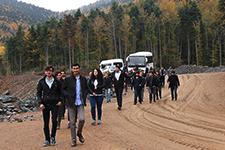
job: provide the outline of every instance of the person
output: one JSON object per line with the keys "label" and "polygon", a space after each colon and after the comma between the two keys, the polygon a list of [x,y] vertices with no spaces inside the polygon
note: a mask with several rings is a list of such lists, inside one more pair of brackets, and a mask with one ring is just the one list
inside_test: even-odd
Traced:
{"label": "person", "polygon": [[173,71],[172,69],[171,74],[168,79],[167,82],[169,82],[169,87],[171,91],[171,96],[173,101],[174,99],[177,100],[177,90],[179,85],[180,87],[180,84],[178,76],[176,75],[174,69]]}
{"label": "person", "polygon": [[[45,69],[45,76],[41,79],[39,81],[37,87],[37,98],[39,102],[40,106],[39,106],[42,111],[43,118],[44,122],[44,130],[45,140],[43,144],[44,147],[51,145],[55,145],[56,144],[56,140],[55,135],[56,137],[57,124],[57,120],[58,108],[61,104],[61,84],[53,75],[54,68],[51,66],[47,66]],[[52,128],[51,132],[51,136],[50,137],[49,125],[50,113],[51,111]]]}
{"label": "person", "polygon": [[105,86],[104,91],[105,89],[105,95],[106,101],[107,103],[111,102],[112,96],[112,81],[109,75],[109,72],[105,72],[104,75],[103,79],[104,81]]}
{"label": "person", "polygon": [[[57,118],[57,129],[60,129],[61,121],[63,114],[63,99],[62,102],[58,109]],[[55,74],[57,80],[62,84],[62,75],[60,71],[57,71]]]}
{"label": "person", "polygon": [[157,87],[159,82],[158,80],[158,76],[157,78],[156,74],[154,70],[152,71],[151,71],[147,77],[146,82],[147,82],[146,85],[148,87],[149,93],[149,102],[152,103],[152,99],[155,103],[156,102],[157,96]]}
{"label": "person", "polygon": [[99,126],[102,122],[102,111],[103,95],[103,91],[104,85],[103,76],[102,72],[98,69],[97,68],[93,70],[91,77],[88,83],[88,87],[90,96],[91,114],[92,118],[92,125],[96,125],[96,104],[97,106],[98,121],[97,123]]}
{"label": "person", "polygon": [[125,77],[124,71],[123,73],[120,69],[120,66],[118,65],[116,65],[115,70],[112,75],[112,82],[114,86],[115,91],[117,100],[118,110],[121,111],[122,107],[122,97],[124,85]]}
{"label": "person", "polygon": [[145,82],[143,77],[141,76],[139,71],[137,71],[135,77],[133,81],[134,93],[134,105],[138,104],[137,103],[137,98],[139,99],[139,103],[142,104],[143,100],[142,93],[142,91],[144,87]]}
{"label": "person", "polygon": [[[87,81],[85,77],[83,77],[80,73],[80,65],[78,64],[73,64],[71,67],[72,74],[68,77],[65,79],[62,90],[67,102],[66,103],[69,113],[70,122],[71,138],[71,147],[73,147],[77,145],[77,140],[76,136],[78,137],[80,142],[84,144],[85,140],[82,134],[82,132],[84,125],[85,121],[84,110],[84,106],[86,106],[87,85]],[[77,119],[79,120],[77,130],[76,132],[76,125]]]}
{"label": "person", "polygon": [[[65,117],[66,108],[65,105],[65,100],[63,100],[62,105],[62,119],[66,118]],[[63,83],[66,77],[66,72],[63,70],[61,70],[61,77],[62,75],[61,79],[62,78],[61,82]],[[68,116],[68,118],[69,118],[69,117]]]}

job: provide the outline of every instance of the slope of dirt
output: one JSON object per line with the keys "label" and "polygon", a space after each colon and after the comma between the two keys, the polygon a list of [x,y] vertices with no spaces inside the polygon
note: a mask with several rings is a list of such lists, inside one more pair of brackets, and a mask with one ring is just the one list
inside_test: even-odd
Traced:
{"label": "slope of dirt", "polygon": [[9,94],[17,97],[21,99],[23,99],[32,96],[36,93],[36,86],[38,82],[38,80],[42,77],[40,76],[34,75],[30,73],[31,74],[26,74],[17,76],[13,76],[1,77],[0,80],[0,95],[6,91],[8,90],[11,93]]}
{"label": "slope of dirt", "polygon": [[[133,95],[130,90],[124,98],[123,110],[120,112],[116,110],[116,103],[114,98],[112,103],[103,103],[103,124],[100,126],[92,126],[90,116],[90,106],[86,106],[86,122],[84,130],[84,135],[86,139],[85,144],[80,144],[74,149],[87,150],[220,150],[224,149],[225,141],[225,100],[224,102],[225,92],[224,84],[225,82],[225,73],[210,73],[206,74],[200,74],[184,75],[180,76],[181,86],[178,91],[179,96],[177,101],[171,101],[168,88],[163,88],[163,98],[153,104],[149,104],[147,90],[145,90],[145,97],[143,105],[133,105]],[[0,133],[1,137],[0,144],[0,149],[11,150],[17,149],[28,150],[37,150],[42,149],[43,135],[43,124],[40,112],[33,113],[36,121],[28,121],[21,123],[0,123]],[[48,149],[70,149],[70,130],[67,129],[67,121],[63,119],[62,127],[57,133],[57,145],[49,147]]]}

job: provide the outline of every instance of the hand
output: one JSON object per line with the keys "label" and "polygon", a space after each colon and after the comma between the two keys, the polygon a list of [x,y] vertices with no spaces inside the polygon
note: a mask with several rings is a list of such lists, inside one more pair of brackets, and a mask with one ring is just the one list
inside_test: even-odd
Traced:
{"label": "hand", "polygon": [[42,110],[46,109],[44,108],[46,107],[42,104],[40,104],[39,108]]}
{"label": "hand", "polygon": [[59,101],[56,105],[59,106],[63,103]]}
{"label": "hand", "polygon": [[93,95],[96,96],[97,96],[97,94],[93,92]]}

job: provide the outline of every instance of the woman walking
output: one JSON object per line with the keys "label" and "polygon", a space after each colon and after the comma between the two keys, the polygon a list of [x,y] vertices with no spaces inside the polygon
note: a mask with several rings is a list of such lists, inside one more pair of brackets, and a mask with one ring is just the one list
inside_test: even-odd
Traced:
{"label": "woman walking", "polygon": [[96,105],[97,107],[97,115],[98,119],[97,123],[99,126],[102,122],[102,112],[103,94],[103,90],[104,86],[103,75],[99,69],[94,69],[89,80],[88,85],[90,97],[91,112],[92,118],[92,125],[96,125]]}

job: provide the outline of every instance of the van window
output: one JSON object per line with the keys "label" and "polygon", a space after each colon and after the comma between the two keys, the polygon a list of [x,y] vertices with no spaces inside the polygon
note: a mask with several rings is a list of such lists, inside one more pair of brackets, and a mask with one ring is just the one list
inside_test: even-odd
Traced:
{"label": "van window", "polygon": [[114,62],[113,65],[115,66],[120,65],[118,66],[122,67],[122,63],[120,62]]}

